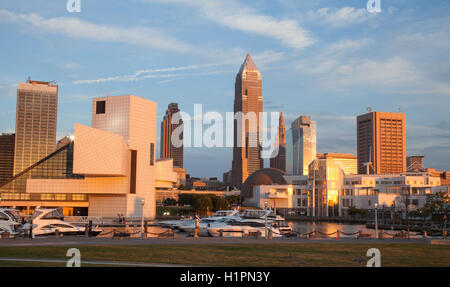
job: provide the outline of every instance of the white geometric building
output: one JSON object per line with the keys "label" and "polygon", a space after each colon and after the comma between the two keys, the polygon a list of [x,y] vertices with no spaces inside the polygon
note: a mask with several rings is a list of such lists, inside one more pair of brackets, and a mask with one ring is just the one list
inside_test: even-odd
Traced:
{"label": "white geometric building", "polygon": [[76,124],[74,130],[73,174],[82,175],[82,178],[68,179],[28,179],[26,193],[58,193],[87,194],[89,203],[89,216],[115,216],[122,214],[127,217],[140,217],[142,212],[142,200],[144,200],[143,216],[153,218],[156,214],[155,191],[156,182],[170,184],[176,182],[176,173],[173,172],[172,161],[157,162],[155,158],[156,138],[157,103],[131,95],[97,98],[93,100],[92,127]]}

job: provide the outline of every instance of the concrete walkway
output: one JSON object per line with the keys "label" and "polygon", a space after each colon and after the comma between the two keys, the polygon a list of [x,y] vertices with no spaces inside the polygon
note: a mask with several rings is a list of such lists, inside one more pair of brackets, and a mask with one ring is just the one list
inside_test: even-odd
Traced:
{"label": "concrete walkway", "polygon": [[294,238],[289,238],[266,240],[263,238],[254,239],[250,238],[223,238],[201,237],[197,238],[189,237],[167,238],[151,238],[143,240],[139,239],[123,239],[123,240],[108,238],[91,238],[72,236],[67,236],[62,238],[51,237],[30,239],[23,238],[17,239],[6,239],[0,240],[0,247],[36,246],[70,246],[93,245],[149,245],[172,244],[184,245],[182,244],[195,245],[224,244],[272,244],[276,243],[297,244],[299,243],[304,244],[330,243],[337,244],[359,244],[357,243],[366,244],[368,243],[373,244],[409,244],[413,243],[418,244],[430,244],[431,239],[367,239],[345,238],[336,239],[322,238],[314,238],[309,240]]}

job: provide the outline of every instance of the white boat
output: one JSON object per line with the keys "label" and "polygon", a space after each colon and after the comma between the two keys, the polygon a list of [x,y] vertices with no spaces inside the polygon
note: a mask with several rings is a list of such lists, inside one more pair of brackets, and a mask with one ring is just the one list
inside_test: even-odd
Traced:
{"label": "white boat", "polygon": [[188,217],[190,218],[186,218],[177,220],[171,220],[159,221],[158,224],[164,227],[175,228],[178,226],[188,224],[193,220],[192,217]]}
{"label": "white boat", "polygon": [[[51,235],[56,234],[57,230],[59,234],[70,235],[78,235],[85,234],[85,226],[78,226],[73,223],[68,222],[64,221],[64,217],[62,212],[62,208],[45,208],[37,207],[34,211],[31,218],[33,223],[32,232],[34,236]],[[92,227],[91,235],[95,236],[99,234],[102,230],[97,227]],[[22,228],[26,231],[30,229],[30,223],[26,223]]]}
{"label": "white boat", "polygon": [[[186,227],[195,226],[196,220],[191,217],[189,218],[177,220],[171,220],[161,221],[157,223],[162,226],[167,227],[183,230]],[[232,210],[219,210],[213,215],[215,216],[207,217],[209,221],[216,221],[224,217],[231,216],[235,216],[239,214],[239,211],[236,209]]]}
{"label": "white boat", "polygon": [[12,209],[10,209],[0,208],[0,233],[8,232],[9,234],[13,235],[19,233],[18,229],[21,224],[21,217],[18,210]]}
{"label": "white boat", "polygon": [[267,221],[268,230],[272,233],[272,237],[280,237],[284,234],[290,233],[292,230],[282,217],[275,215],[272,209],[262,210],[264,209],[246,209],[242,214],[240,220],[234,221],[222,222],[209,226],[207,229],[209,235],[215,237],[241,237],[250,233],[255,233],[259,232],[263,237],[265,233],[265,226]]}
{"label": "white boat", "polygon": [[[254,234],[259,233],[261,237],[265,235],[265,223],[259,220],[250,220],[242,219],[244,220],[233,222],[225,222],[220,224],[218,223],[213,226],[209,227],[207,230],[210,236],[217,237],[242,237],[250,234]],[[282,234],[278,228],[273,225],[273,222],[271,223],[268,222],[267,227],[268,232],[272,232],[272,237],[282,237]]]}
{"label": "white boat", "polygon": [[[236,209],[232,210],[222,210],[216,211],[215,215],[208,217],[200,219],[199,222],[200,227],[199,234],[201,236],[208,236],[205,229],[211,224],[215,222],[220,221],[224,219],[230,220],[231,219],[237,221],[241,219],[238,215],[239,215],[239,211]],[[183,222],[183,224],[175,226],[180,230],[185,232],[189,234],[193,234],[195,230],[196,226],[196,220],[194,219],[188,222]],[[204,229],[204,231],[200,230]]]}
{"label": "white boat", "polygon": [[[209,236],[207,229],[212,226],[215,226],[216,223],[218,223],[237,222],[241,220],[241,217],[237,216],[226,216],[222,217],[211,217],[200,219],[199,224],[199,236]],[[193,234],[195,230],[196,226],[196,221],[194,220],[191,224],[183,226],[177,227],[181,230],[189,234]]]}

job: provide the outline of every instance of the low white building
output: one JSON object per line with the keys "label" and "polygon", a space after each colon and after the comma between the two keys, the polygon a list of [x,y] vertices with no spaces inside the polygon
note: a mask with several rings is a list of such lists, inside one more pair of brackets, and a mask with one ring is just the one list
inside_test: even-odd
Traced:
{"label": "low white building", "polygon": [[[251,191],[244,190],[244,205],[253,206],[263,209],[266,201],[269,207],[280,210],[282,209],[284,214],[288,213],[292,215],[323,216],[331,216],[331,214],[346,216],[350,207],[368,210],[373,210],[376,203],[379,208],[392,208],[396,211],[405,211],[407,201],[409,210],[413,211],[425,205],[427,195],[441,191],[449,193],[449,186],[440,186],[440,178],[425,172],[390,175],[346,175],[342,177],[335,176],[336,173],[323,172],[323,177],[316,176],[315,195],[313,195],[313,176],[295,176],[287,175],[268,169],[263,169],[251,175],[249,181],[245,183],[243,189],[251,187]],[[337,204],[333,204],[333,213],[318,212],[320,205],[317,200],[319,190],[323,196],[330,195],[332,191],[336,191],[332,195]],[[336,183],[332,187],[328,186],[331,181],[330,175]],[[316,199],[316,205],[314,206],[313,196]]]}

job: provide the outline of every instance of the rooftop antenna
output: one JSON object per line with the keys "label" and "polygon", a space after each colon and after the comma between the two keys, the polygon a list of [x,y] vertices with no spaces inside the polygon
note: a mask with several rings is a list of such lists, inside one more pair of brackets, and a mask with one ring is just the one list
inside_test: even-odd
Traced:
{"label": "rooftop antenna", "polygon": [[368,113],[372,112],[372,108],[370,107],[366,107],[366,110]]}
{"label": "rooftop antenna", "polygon": [[398,110],[400,113],[401,111],[401,105],[399,105]]}

